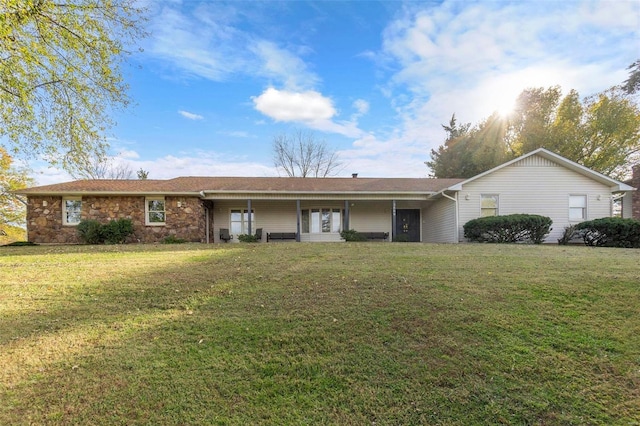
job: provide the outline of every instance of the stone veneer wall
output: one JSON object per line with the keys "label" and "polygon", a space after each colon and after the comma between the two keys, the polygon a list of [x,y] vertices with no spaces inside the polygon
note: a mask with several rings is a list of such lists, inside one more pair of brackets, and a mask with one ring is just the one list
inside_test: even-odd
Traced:
{"label": "stone veneer wall", "polygon": [[[145,197],[123,196],[106,197],[102,196],[84,196],[82,200],[81,219],[94,219],[102,223],[121,218],[129,218],[133,221],[134,234],[130,242],[142,242],[146,243],[159,242],[170,235],[194,242],[204,242],[206,238],[204,208],[201,200],[195,197],[179,197],[169,196],[165,197],[165,204],[166,220],[165,225],[160,225],[149,226],[145,225]],[[28,240],[35,243],[79,243],[75,226],[62,225],[62,197],[45,197],[35,196],[28,198],[27,220]]]}

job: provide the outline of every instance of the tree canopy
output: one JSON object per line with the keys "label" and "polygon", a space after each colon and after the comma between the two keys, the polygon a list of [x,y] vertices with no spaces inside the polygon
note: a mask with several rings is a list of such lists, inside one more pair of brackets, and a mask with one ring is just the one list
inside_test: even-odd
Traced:
{"label": "tree canopy", "polygon": [[13,191],[24,188],[32,184],[33,180],[29,178],[25,170],[18,168],[13,165],[13,158],[0,146],[0,232],[6,225],[16,225],[24,222],[25,204],[11,192]]}
{"label": "tree canopy", "polygon": [[629,71],[629,78],[623,83],[622,88],[627,94],[631,94],[635,93],[640,92],[640,58],[627,68]]}
{"label": "tree canopy", "polygon": [[495,113],[475,126],[469,124],[458,126],[454,115],[448,126],[443,126],[448,135],[444,144],[437,149],[431,150],[431,160],[426,162],[435,177],[452,177],[467,178],[492,168],[508,160],[541,147],[545,148],[596,171],[614,178],[623,178],[631,165],[638,160],[640,152],[640,109],[622,90],[613,88],[601,93],[581,99],[574,89],[564,96],[558,86],[547,88],[533,88],[525,90],[518,97],[514,111],[509,117],[502,117]]}
{"label": "tree canopy", "polygon": [[11,155],[40,156],[50,163],[71,171],[77,159],[90,154],[103,155],[107,145],[105,133],[113,124],[111,116],[113,111],[127,106],[130,101],[121,71],[122,62],[129,52],[128,46],[145,35],[141,24],[144,19],[143,11],[138,0],[3,0],[0,4],[0,140]]}

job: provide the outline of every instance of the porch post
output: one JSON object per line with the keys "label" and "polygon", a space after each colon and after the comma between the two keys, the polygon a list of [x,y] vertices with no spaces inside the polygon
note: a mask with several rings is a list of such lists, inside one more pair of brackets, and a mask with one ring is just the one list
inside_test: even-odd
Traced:
{"label": "porch post", "polygon": [[247,203],[248,205],[248,230],[247,234],[250,235],[252,235],[252,202],[249,198]]}
{"label": "porch post", "polygon": [[348,231],[350,226],[349,222],[350,220],[350,216],[349,201],[345,200],[344,212],[343,229],[344,231]]}
{"label": "porch post", "polygon": [[297,222],[296,242],[300,242],[301,230],[301,203],[299,199],[296,202],[297,216],[296,214]]}
{"label": "porch post", "polygon": [[209,208],[205,206],[204,210],[205,212],[205,228],[206,236],[205,241],[206,239],[206,244],[210,244],[210,217]]}
{"label": "porch post", "polygon": [[396,237],[397,215],[396,217],[396,200],[392,200],[392,241],[395,241]]}

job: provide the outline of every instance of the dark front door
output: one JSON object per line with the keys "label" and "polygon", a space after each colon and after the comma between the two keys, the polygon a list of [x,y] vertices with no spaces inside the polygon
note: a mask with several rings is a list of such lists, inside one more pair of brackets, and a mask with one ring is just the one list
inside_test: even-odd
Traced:
{"label": "dark front door", "polygon": [[420,240],[420,209],[398,209],[396,212],[396,226],[395,235],[396,241],[419,242]]}

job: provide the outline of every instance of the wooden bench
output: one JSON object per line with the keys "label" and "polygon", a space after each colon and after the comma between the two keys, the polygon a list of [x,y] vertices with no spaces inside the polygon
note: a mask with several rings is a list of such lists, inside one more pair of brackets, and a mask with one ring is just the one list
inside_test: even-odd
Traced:
{"label": "wooden bench", "polygon": [[387,240],[390,233],[386,232],[358,232],[368,240]]}
{"label": "wooden bench", "polygon": [[267,242],[271,241],[272,240],[297,240],[297,233],[293,232],[270,232],[272,233],[267,233]]}

